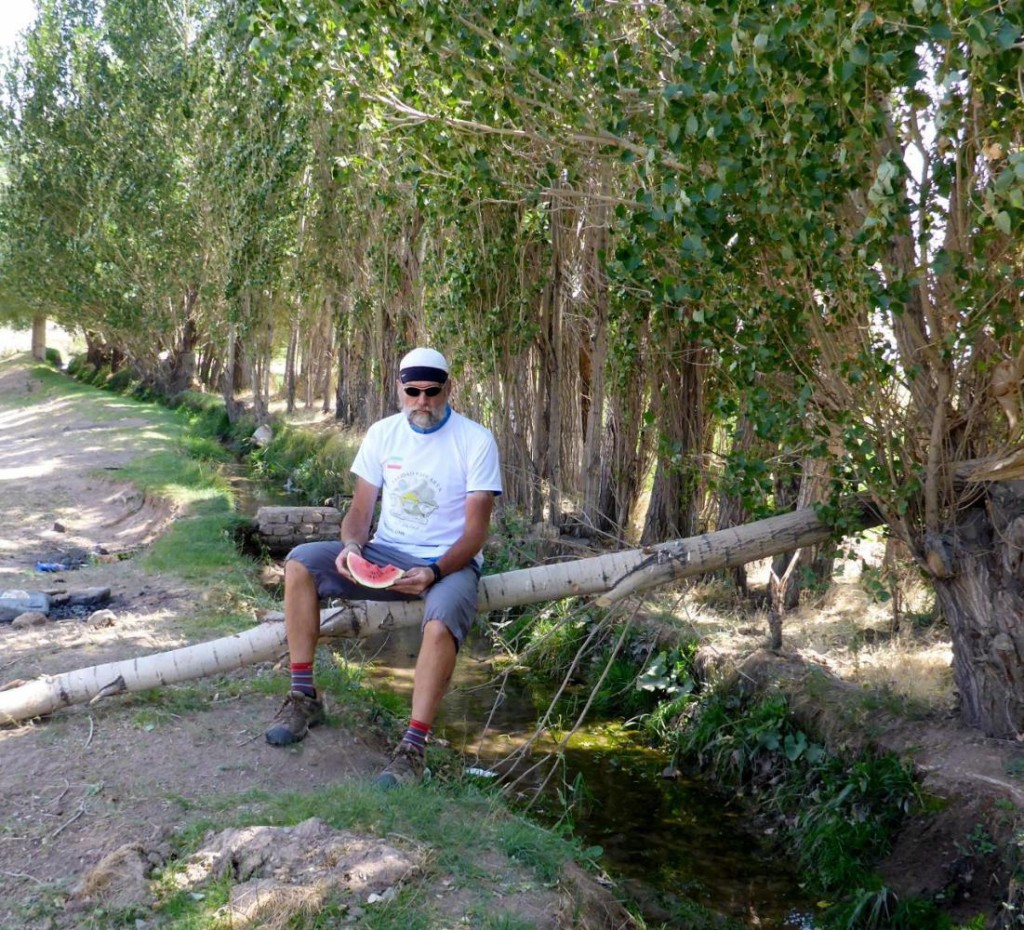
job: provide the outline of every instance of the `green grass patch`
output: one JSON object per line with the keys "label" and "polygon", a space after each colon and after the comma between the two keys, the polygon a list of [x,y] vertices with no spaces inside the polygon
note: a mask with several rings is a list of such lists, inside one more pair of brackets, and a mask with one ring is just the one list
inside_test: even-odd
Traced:
{"label": "green grass patch", "polygon": [[273,438],[265,447],[253,450],[249,456],[249,465],[254,476],[276,482],[287,480],[301,498],[310,504],[320,504],[329,499],[337,501],[351,494],[353,478],[349,469],[357,453],[361,436],[344,434],[337,431],[319,432],[291,426],[280,420],[272,422]]}
{"label": "green grass patch", "polygon": [[[185,444],[180,449],[165,449],[132,461],[119,470],[119,475],[130,481],[142,490],[155,494],[187,508],[194,514],[209,513],[229,513],[233,507],[230,489],[217,466],[209,461],[190,458]],[[176,424],[182,429],[185,424]]]}
{"label": "green grass patch", "polygon": [[758,808],[782,824],[787,854],[795,857],[816,893],[833,900],[820,916],[821,928],[948,928],[952,926],[932,900],[898,900],[873,871],[876,862],[887,852],[900,824],[908,812],[922,810],[922,800],[908,765],[891,754],[847,758],[829,753],[793,721],[784,696],[777,693],[750,702],[729,694],[710,694],[690,708],[677,735],[676,752],[683,757],[695,760],[723,784],[739,787],[757,799]]}
{"label": "green grass patch", "polygon": [[[198,887],[176,888],[174,878],[184,870],[184,859],[199,848],[210,831],[255,825],[290,826],[316,816],[337,829],[393,838],[392,842],[429,850],[423,882],[436,875],[448,876],[456,887],[472,887],[475,901],[469,916],[474,927],[514,930],[526,930],[535,925],[508,911],[505,903],[507,871],[496,875],[486,863],[493,863],[493,850],[503,851],[519,868],[519,890],[546,889],[556,881],[568,860],[586,858],[579,846],[553,834],[508,811],[499,798],[462,783],[429,782],[424,786],[384,792],[370,784],[347,783],[308,793],[288,792],[272,795],[257,791],[236,797],[209,800],[206,817],[191,824],[172,841],[181,859],[169,865],[159,883],[164,892],[155,912],[160,926],[172,930],[218,929],[218,911],[225,903],[231,887],[223,881],[210,881]],[[440,913],[432,895],[424,894],[422,881],[412,878],[386,906],[366,908],[363,902],[330,901],[311,915],[295,914],[287,925],[294,930],[340,926],[350,903],[358,903],[366,909],[357,926],[393,930],[439,927]]]}

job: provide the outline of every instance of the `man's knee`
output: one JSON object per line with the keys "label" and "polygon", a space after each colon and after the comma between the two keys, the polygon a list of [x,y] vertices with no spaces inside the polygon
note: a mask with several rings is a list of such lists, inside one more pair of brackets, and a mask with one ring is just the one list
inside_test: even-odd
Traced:
{"label": "man's knee", "polygon": [[452,632],[442,620],[438,619],[429,619],[424,622],[422,630],[422,637],[424,641],[429,641],[436,645],[445,646],[449,645],[457,650],[458,644],[456,638]]}
{"label": "man's knee", "polygon": [[285,564],[285,585],[302,585],[312,582],[312,576],[306,566],[301,562],[290,558]]}

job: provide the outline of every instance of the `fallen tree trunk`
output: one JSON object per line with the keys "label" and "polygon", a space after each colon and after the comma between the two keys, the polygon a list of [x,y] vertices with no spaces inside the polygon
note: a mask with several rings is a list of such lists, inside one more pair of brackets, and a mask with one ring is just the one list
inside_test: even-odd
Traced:
{"label": "fallen tree trunk", "polygon": [[[734,567],[779,553],[825,542],[833,533],[811,510],[801,510],[710,534],[670,542],[645,550],[632,550],[489,576],[481,579],[479,608],[482,613],[575,596],[604,594],[599,603],[608,603],[677,579]],[[285,633],[280,614],[276,619],[232,636],[139,658],[109,663],[38,679],[0,692],[0,723],[12,724],[79,703],[95,701],[115,694],[138,691],[230,671],[279,656],[285,651]],[[419,623],[423,617],[421,600],[405,602],[358,601],[320,611],[323,638],[358,638],[380,631]],[[881,520],[865,507],[858,516],[862,529],[878,524]]]}

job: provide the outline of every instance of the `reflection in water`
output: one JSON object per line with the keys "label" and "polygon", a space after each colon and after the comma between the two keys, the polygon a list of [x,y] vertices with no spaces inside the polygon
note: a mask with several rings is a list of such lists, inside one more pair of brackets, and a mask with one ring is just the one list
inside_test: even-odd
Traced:
{"label": "reflection in water", "polygon": [[[580,773],[585,786],[582,803],[573,812],[574,831],[585,844],[603,847],[602,865],[619,880],[633,880],[663,896],[687,898],[752,927],[792,930],[813,926],[804,915],[812,910],[792,867],[776,858],[761,836],[753,832],[745,811],[728,806],[699,779],[668,780],[659,777],[668,760],[662,754],[629,742],[619,731],[612,745],[596,724],[583,730],[565,756],[565,767],[552,782],[570,786]],[[468,766],[492,770],[528,738],[543,707],[536,705],[527,687],[512,681],[499,693],[490,661],[489,643],[479,634],[467,641],[456,669],[451,693],[446,697],[434,730],[466,755]],[[361,653],[370,660],[370,676],[374,683],[409,696],[412,689],[412,674],[419,637],[418,630],[409,628],[364,640]],[[554,793],[549,792],[531,811],[553,824],[563,812]]]}

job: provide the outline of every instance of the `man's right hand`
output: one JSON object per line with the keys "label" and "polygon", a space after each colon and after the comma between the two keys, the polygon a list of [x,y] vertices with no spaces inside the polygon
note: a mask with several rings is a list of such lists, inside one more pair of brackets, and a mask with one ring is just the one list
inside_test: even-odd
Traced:
{"label": "man's right hand", "polygon": [[335,566],[339,574],[347,580],[353,583],[357,583],[349,571],[347,564],[347,559],[349,552],[355,552],[361,554],[361,546],[354,543],[347,543],[342,549],[336,558]]}

